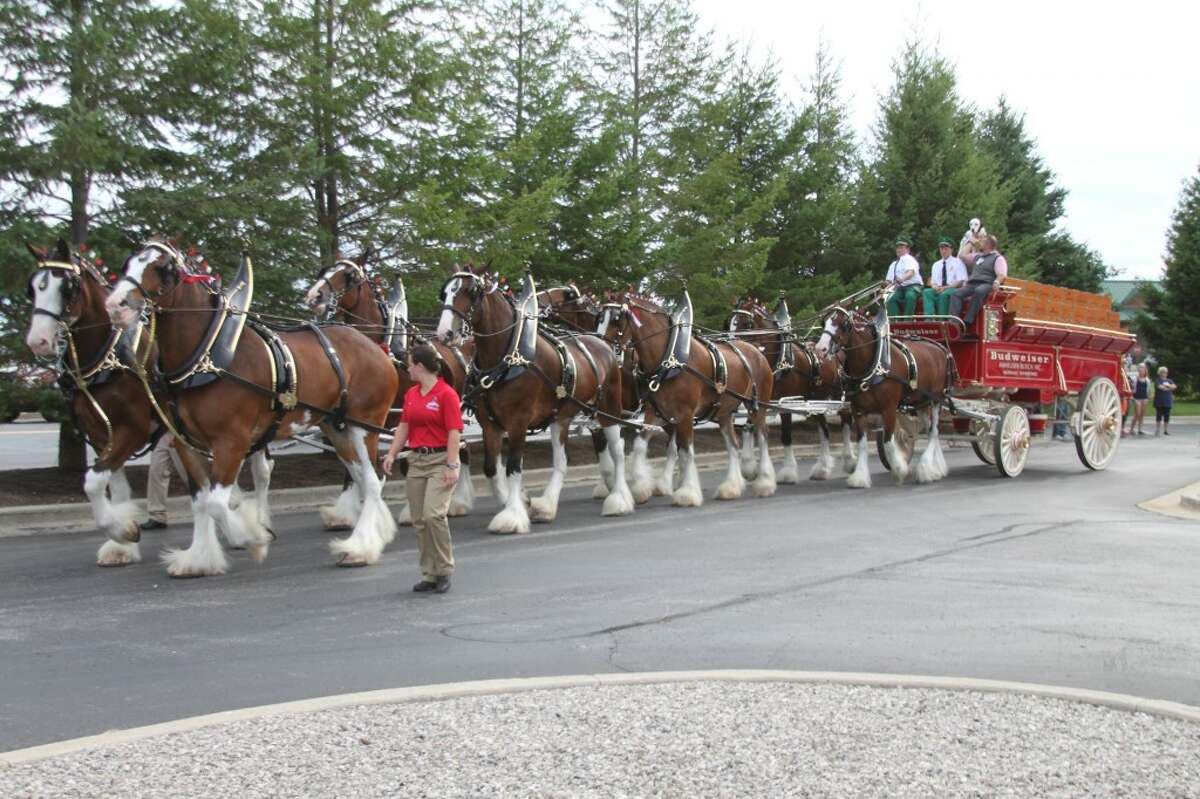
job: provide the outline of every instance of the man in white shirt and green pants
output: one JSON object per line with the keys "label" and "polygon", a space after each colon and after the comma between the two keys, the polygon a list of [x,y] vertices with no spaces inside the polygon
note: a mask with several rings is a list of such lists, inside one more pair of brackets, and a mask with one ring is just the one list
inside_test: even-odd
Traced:
{"label": "man in white shirt and green pants", "polygon": [[914,316],[917,299],[922,293],[923,283],[918,262],[910,253],[912,241],[908,235],[899,235],[896,240],[896,259],[889,267],[885,280],[892,284],[895,288],[887,303],[887,312],[890,317],[899,316],[902,308],[904,316]]}

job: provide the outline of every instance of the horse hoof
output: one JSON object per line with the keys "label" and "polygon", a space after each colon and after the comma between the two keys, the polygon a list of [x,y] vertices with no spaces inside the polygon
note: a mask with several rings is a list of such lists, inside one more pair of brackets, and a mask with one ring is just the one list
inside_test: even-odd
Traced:
{"label": "horse hoof", "polygon": [[337,566],[347,568],[359,568],[369,565],[367,559],[361,556],[353,556],[346,554],[340,557],[336,563]]}

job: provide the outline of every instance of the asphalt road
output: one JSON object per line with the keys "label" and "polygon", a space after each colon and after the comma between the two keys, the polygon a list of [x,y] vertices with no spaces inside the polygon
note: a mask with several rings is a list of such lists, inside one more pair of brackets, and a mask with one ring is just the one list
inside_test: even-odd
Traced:
{"label": "asphalt road", "polygon": [[[963,449],[950,454],[951,476],[938,485],[896,487],[876,469],[876,489],[855,492],[840,481],[786,486],[773,499],[707,503],[701,510],[672,509],[661,498],[624,520],[603,520],[583,489],[566,492],[558,521],[519,538],[489,536],[485,511],[454,523],[458,569],[451,594],[414,596],[408,589],[417,578],[412,536],[404,529],[379,566],[357,570],[335,569],[314,516],[277,518],[280,539],[261,567],[236,552],[230,575],[173,582],[156,562],[109,571],[91,565],[98,536],[56,535],[0,540],[0,750],[219,710],[343,692],[470,679],[615,671],[748,667],[891,672],[1020,680],[1122,692],[1200,704],[1200,524],[1145,513],[1134,504],[1200,479],[1195,428],[1186,435],[1130,441],[1107,472],[1086,473],[1071,445],[1037,445],[1023,477],[1005,481]],[[148,559],[162,543],[185,544],[188,532],[180,526],[142,544]]]}

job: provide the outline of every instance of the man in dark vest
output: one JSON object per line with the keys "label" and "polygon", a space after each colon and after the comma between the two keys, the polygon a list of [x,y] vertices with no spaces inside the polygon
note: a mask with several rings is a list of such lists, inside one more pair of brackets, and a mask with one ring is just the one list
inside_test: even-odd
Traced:
{"label": "man in dark vest", "polygon": [[[988,235],[984,237],[984,252],[980,254],[967,254],[963,260],[972,268],[967,283],[952,294],[950,302],[950,315],[961,316],[970,334],[975,320],[987,297],[1006,280],[1008,269],[1007,261],[997,250],[997,242],[994,236]],[[965,315],[961,314],[964,302],[969,304]]]}

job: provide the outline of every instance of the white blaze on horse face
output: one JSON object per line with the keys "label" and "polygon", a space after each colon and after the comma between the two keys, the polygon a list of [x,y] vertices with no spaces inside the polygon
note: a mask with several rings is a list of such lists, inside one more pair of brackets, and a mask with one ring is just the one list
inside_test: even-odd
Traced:
{"label": "white blaze on horse face", "polygon": [[[106,308],[113,323],[126,329],[136,321],[141,302],[138,310],[124,303],[130,298],[133,285],[127,281],[118,281],[106,302]],[[143,281],[146,269],[159,257],[158,251],[153,248],[147,248],[129,260],[125,274],[140,285]]]}
{"label": "white blaze on horse face", "polygon": [[837,328],[832,316],[825,321],[823,332],[815,347],[816,351],[819,356],[824,357],[828,352]]}
{"label": "white blaze on horse face", "polygon": [[445,287],[441,297],[443,306],[437,330],[437,336],[445,340],[449,340],[451,336],[459,332],[460,319],[449,309],[458,293],[462,288],[462,278],[454,278]]}
{"label": "white blaze on horse face", "polygon": [[613,308],[604,308],[601,313],[596,332],[601,337],[605,337],[609,328],[611,315],[613,312]]}
{"label": "white blaze on horse face", "polygon": [[[54,275],[51,271],[43,270],[35,276],[32,284],[34,291],[33,307],[61,316],[65,310],[63,306],[63,288],[65,279]],[[45,357],[54,353],[57,346],[59,330],[59,323],[54,317],[44,314],[33,314],[26,339],[27,346],[37,357]]]}
{"label": "white blaze on horse face", "polygon": [[323,284],[328,284],[328,277],[323,273],[308,291],[305,296],[306,305],[312,309],[317,310],[324,310],[316,308],[320,295],[320,289]]}

